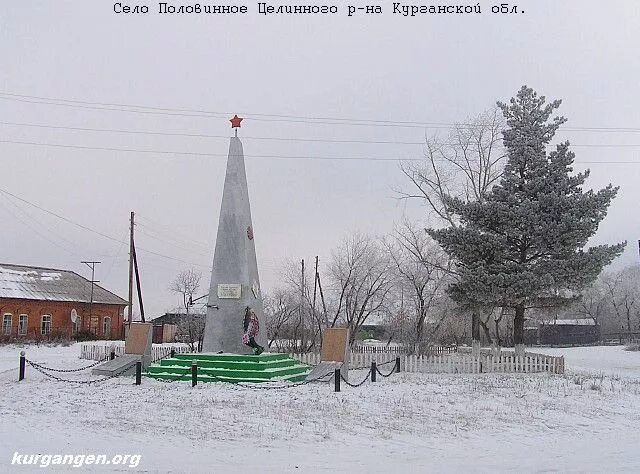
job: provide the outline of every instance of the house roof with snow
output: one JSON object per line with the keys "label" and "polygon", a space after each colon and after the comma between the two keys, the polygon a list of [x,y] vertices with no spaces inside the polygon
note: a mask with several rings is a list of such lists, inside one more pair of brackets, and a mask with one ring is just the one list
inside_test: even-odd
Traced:
{"label": "house roof with snow", "polygon": [[[78,302],[91,303],[91,281],[71,271],[0,263],[0,298],[6,298],[45,301]],[[93,303],[98,304],[121,305],[128,305],[127,301],[94,283],[93,288]]]}
{"label": "house roof with snow", "polygon": [[546,321],[543,321],[542,324],[547,325],[556,325],[579,326],[595,326],[596,322],[592,319],[581,318],[583,319],[558,319]]}

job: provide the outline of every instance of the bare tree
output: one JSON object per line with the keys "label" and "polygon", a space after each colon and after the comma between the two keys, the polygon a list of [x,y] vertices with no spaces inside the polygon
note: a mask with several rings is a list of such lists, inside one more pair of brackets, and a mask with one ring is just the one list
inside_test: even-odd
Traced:
{"label": "bare tree", "polygon": [[283,265],[280,275],[281,286],[275,290],[273,294],[265,300],[265,313],[267,317],[268,331],[271,345],[274,341],[279,348],[300,353],[308,352],[319,347],[322,329],[326,326],[326,319],[323,311],[313,306],[313,292],[315,281],[315,275],[307,268],[303,282],[300,263],[288,262]]}
{"label": "bare tree", "polygon": [[350,344],[354,343],[357,332],[372,314],[382,311],[392,288],[392,275],[387,254],[383,252],[379,243],[370,237],[359,234],[355,234],[345,240],[333,254],[330,272],[333,285],[338,294],[333,303],[333,315],[329,327],[335,327],[338,322],[342,321],[350,330]]}
{"label": "bare tree", "polygon": [[299,299],[295,298],[288,289],[282,288],[275,290],[272,296],[268,294],[264,295],[264,308],[266,323],[267,334],[270,348],[275,344],[277,345],[279,339],[288,339],[297,337],[292,332],[292,326],[299,312]]}
{"label": "bare tree", "polygon": [[202,276],[200,272],[198,272],[193,269],[189,269],[180,272],[173,281],[170,286],[170,290],[179,294],[182,299],[182,305],[188,313],[188,311],[191,301],[199,288]]}
{"label": "bare tree", "polygon": [[204,319],[201,315],[195,316],[189,312],[194,296],[199,288],[202,275],[193,269],[181,271],[171,284],[170,290],[180,295],[182,300],[182,305],[185,310],[185,317],[178,325],[178,331],[181,336],[185,338],[189,344],[192,351],[196,351],[196,341],[197,343],[197,350],[200,351],[202,346],[202,340],[204,336]]}
{"label": "bare tree", "polygon": [[[482,201],[487,193],[502,176],[506,154],[502,145],[503,116],[497,107],[479,115],[463,124],[457,124],[444,140],[437,135],[425,138],[425,163],[403,163],[400,168],[412,185],[411,191],[399,191],[401,198],[408,199],[422,199],[427,205],[430,216],[441,223],[455,227],[458,223],[446,205],[446,196],[454,196],[466,201]],[[489,315],[486,320],[481,318],[480,313],[491,314],[494,308],[472,308],[472,336],[479,350],[480,328],[484,322],[485,333],[490,334],[487,327]]]}
{"label": "bare tree", "polygon": [[610,302],[609,300],[611,292],[608,286],[604,284],[602,277],[601,277],[588,288],[581,296],[580,300],[576,303],[575,308],[578,313],[593,320],[595,324],[602,325],[603,319],[606,318]]}
{"label": "bare tree", "polygon": [[401,290],[401,319],[410,319],[411,329],[409,342],[420,351],[420,346],[425,340],[425,329],[428,316],[432,312],[431,336],[435,334],[444,321],[447,313],[442,311],[437,318],[435,312],[430,311],[446,297],[444,290],[449,280],[449,259],[445,252],[429,237],[424,229],[406,222],[396,228],[392,236],[385,240],[384,244],[389,255],[395,271],[396,281]]}
{"label": "bare tree", "polygon": [[486,194],[502,175],[506,154],[501,144],[504,121],[499,109],[495,108],[485,112],[463,124],[456,125],[444,140],[437,135],[425,138],[425,163],[403,163],[400,168],[412,185],[412,191],[398,191],[402,198],[415,198],[423,200],[427,205],[432,215],[442,222],[453,226],[458,225],[445,203],[445,196],[455,196],[468,201],[481,201]]}
{"label": "bare tree", "polygon": [[610,303],[619,322],[625,323],[628,334],[633,331],[633,320],[636,324],[640,323],[640,266],[630,266],[612,274],[605,275],[602,280],[607,292]]}

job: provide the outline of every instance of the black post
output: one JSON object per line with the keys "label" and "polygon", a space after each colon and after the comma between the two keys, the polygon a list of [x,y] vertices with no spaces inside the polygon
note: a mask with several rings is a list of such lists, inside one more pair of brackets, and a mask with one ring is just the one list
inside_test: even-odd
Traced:
{"label": "black post", "polygon": [[340,368],[336,368],[334,372],[334,391],[336,392],[340,392],[340,381],[341,377],[340,372]]}
{"label": "black post", "polygon": [[195,360],[193,361],[192,362],[191,370],[192,380],[192,387],[195,387],[197,384],[197,361]]}
{"label": "black post", "polygon": [[135,384],[137,385],[141,385],[142,364],[142,363],[143,362],[139,361],[137,362],[136,363],[136,380]]}
{"label": "black post", "polygon": [[110,353],[110,360],[114,360],[115,358],[115,351],[113,348]]}
{"label": "black post", "polygon": [[375,360],[371,362],[371,380],[372,382],[376,382],[376,373],[377,371],[376,362]]}
{"label": "black post", "polygon": [[396,357],[396,361],[395,368],[396,373],[399,373],[401,371],[400,364],[400,357]]}
{"label": "black post", "polygon": [[170,353],[170,357],[173,358],[175,357],[175,349],[171,349]]}
{"label": "black post", "polygon": [[20,353],[19,370],[19,381],[22,381],[25,377],[26,359],[25,355],[25,351],[21,351]]}

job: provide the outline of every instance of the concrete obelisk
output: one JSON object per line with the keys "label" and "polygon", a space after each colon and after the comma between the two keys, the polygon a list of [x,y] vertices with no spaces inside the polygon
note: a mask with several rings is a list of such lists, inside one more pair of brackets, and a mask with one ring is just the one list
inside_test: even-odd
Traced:
{"label": "concrete obelisk", "polygon": [[236,136],[231,137],[216,241],[203,343],[203,352],[220,352],[241,354],[251,353],[251,349],[242,342],[244,320],[246,308],[250,307],[255,313],[260,323],[260,331],[255,339],[258,344],[266,348],[266,327],[258,271],[242,143],[236,134],[242,120],[236,115],[231,121]]}

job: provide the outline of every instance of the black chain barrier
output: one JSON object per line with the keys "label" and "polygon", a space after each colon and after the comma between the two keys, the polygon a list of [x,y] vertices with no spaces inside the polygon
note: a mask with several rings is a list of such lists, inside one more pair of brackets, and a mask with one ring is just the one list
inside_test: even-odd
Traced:
{"label": "black chain barrier", "polygon": [[126,367],[119,371],[113,374],[99,379],[81,380],[76,380],[64,379],[49,373],[44,370],[40,368],[39,364],[33,362],[27,359],[25,361],[37,371],[41,373],[47,377],[57,381],[69,383],[84,384],[90,384],[102,382],[119,376],[132,368],[130,367]]}
{"label": "black chain barrier", "polygon": [[[370,365],[366,365],[364,366],[354,367],[350,367],[349,370],[358,370],[369,369],[370,367]],[[393,359],[388,361],[380,363],[375,363],[379,366],[381,366],[393,363],[395,364],[395,359]]]}
{"label": "black chain barrier", "polygon": [[[175,382],[184,380],[186,378],[191,376],[191,371],[187,371],[179,377],[175,379],[154,378],[160,382],[168,384]],[[165,359],[169,358],[178,354],[186,354],[183,352],[179,352],[181,353],[175,352],[173,355],[170,351],[169,353],[155,359],[150,363],[155,363]],[[152,376],[147,367],[145,374],[147,376]]]}
{"label": "black chain barrier", "polygon": [[174,382],[181,381],[188,377],[191,377],[191,374],[190,370],[185,372],[179,377],[175,379],[166,379],[153,377],[147,369],[146,376],[151,376],[156,380],[162,383],[169,384]]}
{"label": "black chain barrier", "polygon": [[72,369],[62,369],[47,367],[41,364],[37,363],[33,361],[27,360],[27,362],[35,368],[36,366],[41,369],[49,372],[70,373],[74,372],[78,372],[94,367],[110,359],[107,357],[97,361],[89,365],[80,368]]}
{"label": "black chain barrier", "polygon": [[395,373],[396,373],[396,368],[394,365],[394,368],[387,374],[382,373],[378,368],[377,366],[376,368],[376,372],[380,375],[385,378],[389,377]]}
{"label": "black chain barrier", "polygon": [[[26,359],[25,360],[30,366],[47,377],[57,381],[69,383],[84,384],[90,384],[102,382],[119,376],[131,369],[130,365],[113,374],[98,379],[82,380],[76,380],[64,379],[48,372],[67,373],[79,372],[94,367],[110,359],[108,356],[84,367],[73,369],[60,369],[48,367],[33,361]],[[236,382],[213,375],[206,375],[206,377],[211,378],[217,381],[229,384],[235,389],[272,390],[293,388],[319,381],[335,373],[333,369],[325,374],[317,377],[299,382],[275,385],[268,385],[269,382],[265,383],[256,383]],[[387,378],[396,372],[396,359],[376,364],[376,372],[383,377]],[[349,387],[357,388],[363,385],[372,376],[372,371],[370,366],[364,366],[351,369],[353,370],[364,369],[369,369],[364,379],[358,383],[350,383],[341,372],[340,377]],[[170,379],[154,378],[163,383],[171,383],[184,380],[192,375],[190,370],[186,370],[180,377]],[[394,366],[390,372],[386,374],[382,373],[379,369],[380,366],[391,364],[392,362]],[[153,363],[166,359],[172,356],[171,351],[169,353],[155,359]],[[147,370],[146,375],[151,376],[150,372]]]}
{"label": "black chain barrier", "polygon": [[277,389],[284,389],[293,388],[308,384],[314,382],[320,381],[334,373],[334,369],[325,374],[317,377],[299,382],[282,385],[274,386],[276,385],[266,385],[263,383],[249,384],[242,382],[233,383],[235,382],[226,381],[233,384],[244,388],[260,390]]}
{"label": "black chain barrier", "polygon": [[363,380],[359,383],[355,384],[350,383],[340,372],[340,375],[341,379],[349,386],[355,388],[357,388],[363,385],[369,378],[371,374],[371,370],[369,367],[369,370],[367,374]]}

